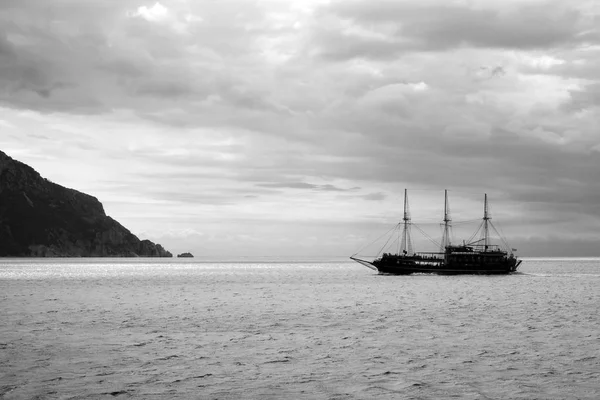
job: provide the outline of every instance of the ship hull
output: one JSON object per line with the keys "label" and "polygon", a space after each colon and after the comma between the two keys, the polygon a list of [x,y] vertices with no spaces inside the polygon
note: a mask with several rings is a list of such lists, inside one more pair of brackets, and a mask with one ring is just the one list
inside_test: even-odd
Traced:
{"label": "ship hull", "polygon": [[492,264],[488,263],[483,264],[471,263],[467,264],[455,263],[447,263],[441,260],[437,262],[428,262],[397,259],[393,260],[376,260],[373,264],[381,274],[402,275],[408,275],[417,273],[447,275],[458,275],[462,274],[479,275],[503,275],[516,272],[520,262],[514,259],[505,259],[501,262]]}
{"label": "ship hull", "polygon": [[408,275],[418,273],[444,275],[459,275],[463,274],[478,275],[504,275],[516,272],[516,269],[508,268],[492,268],[481,266],[482,267],[459,268],[454,267],[452,268],[444,266],[440,267],[433,267],[429,268],[423,267],[397,266],[381,266],[376,267],[379,273],[383,274],[400,275]]}

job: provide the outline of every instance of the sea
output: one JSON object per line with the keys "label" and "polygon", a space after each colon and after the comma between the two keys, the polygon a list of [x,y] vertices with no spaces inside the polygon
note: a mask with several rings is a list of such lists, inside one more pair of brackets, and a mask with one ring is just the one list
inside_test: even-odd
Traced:
{"label": "sea", "polygon": [[486,399],[600,399],[600,258],[526,258],[516,274],[501,276],[440,276],[432,275],[386,276],[347,260],[297,261],[270,260],[223,262],[191,259],[0,259],[0,399]]}

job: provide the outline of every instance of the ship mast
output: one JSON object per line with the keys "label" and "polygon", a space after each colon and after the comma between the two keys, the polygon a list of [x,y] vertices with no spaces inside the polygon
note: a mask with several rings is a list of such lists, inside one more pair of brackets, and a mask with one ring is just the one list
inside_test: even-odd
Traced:
{"label": "ship mast", "polygon": [[448,202],[448,197],[447,190],[445,190],[444,216],[443,223],[444,221],[444,231],[442,237],[440,252],[445,252],[445,248],[450,245],[450,223],[451,219],[450,216],[450,212]]}
{"label": "ship mast", "polygon": [[489,226],[491,217],[489,214],[488,207],[487,194],[485,194],[484,197],[484,212],[483,223],[484,233],[483,231],[484,237],[484,248],[486,252],[488,250],[489,240]]}
{"label": "ship mast", "polygon": [[407,193],[407,189],[405,189],[404,204],[403,225],[403,229],[401,242],[401,246],[400,250],[401,250],[403,254],[412,254],[412,247],[410,231],[411,220],[409,210],[408,200]]}

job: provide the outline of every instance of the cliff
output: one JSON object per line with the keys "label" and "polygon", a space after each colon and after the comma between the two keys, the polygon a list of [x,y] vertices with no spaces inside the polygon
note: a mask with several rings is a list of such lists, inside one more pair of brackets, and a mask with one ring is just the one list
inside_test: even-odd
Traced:
{"label": "cliff", "polygon": [[95,197],[50,182],[29,166],[13,159],[0,150],[0,256],[65,257],[173,257],[163,247],[148,240],[141,240],[112,218],[106,215],[102,205]]}

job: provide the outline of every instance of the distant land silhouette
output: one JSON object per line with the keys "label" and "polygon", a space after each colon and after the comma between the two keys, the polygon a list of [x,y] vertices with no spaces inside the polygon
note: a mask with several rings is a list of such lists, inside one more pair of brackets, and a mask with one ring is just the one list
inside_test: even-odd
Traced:
{"label": "distant land silhouette", "polygon": [[183,252],[185,253],[178,254],[177,257],[180,258],[192,258],[194,257],[193,254],[192,254],[188,252]]}
{"label": "distant land silhouette", "polygon": [[32,167],[11,158],[0,150],[0,256],[45,257],[173,257],[163,247],[148,240],[140,240],[118,222],[106,215],[102,205],[97,198],[81,192],[58,185],[42,177]]}

